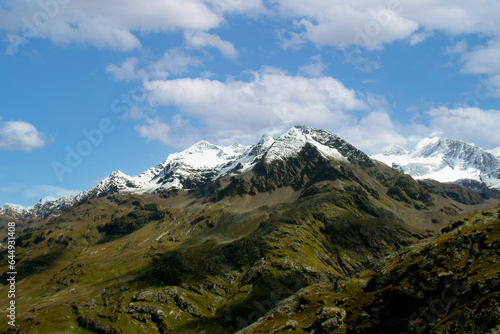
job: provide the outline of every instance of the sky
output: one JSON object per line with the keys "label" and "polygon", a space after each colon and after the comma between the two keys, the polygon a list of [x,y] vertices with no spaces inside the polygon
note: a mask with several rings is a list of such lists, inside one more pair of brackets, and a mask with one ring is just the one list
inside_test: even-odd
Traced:
{"label": "sky", "polygon": [[500,2],[496,0],[308,0],[0,0],[0,204],[13,203],[29,206],[43,198],[73,195],[93,186],[116,169],[130,175],[136,175],[202,139],[220,145],[256,143],[262,135],[277,136],[292,125],[307,125],[331,131],[369,154],[378,153],[395,144],[411,149],[422,138],[439,136],[466,141],[487,150],[497,150],[500,145],[500,20]]}

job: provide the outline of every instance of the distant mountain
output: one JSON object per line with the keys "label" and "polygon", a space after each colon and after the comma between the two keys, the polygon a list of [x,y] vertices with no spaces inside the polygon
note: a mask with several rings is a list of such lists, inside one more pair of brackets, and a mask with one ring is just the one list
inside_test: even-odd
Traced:
{"label": "distant mountain", "polygon": [[214,145],[205,141],[201,141],[184,151],[169,156],[165,161],[137,176],[129,176],[117,170],[102,181],[95,187],[76,196],[77,201],[93,198],[112,192],[151,193],[169,189],[197,189],[224,176],[240,174],[253,168],[264,161],[269,164],[275,161],[283,160],[294,156],[304,147],[308,145],[315,148],[325,157],[347,161],[350,153],[344,149],[342,154],[337,148],[350,146],[350,145],[334,135],[325,131],[299,126],[291,128],[276,139],[265,135],[257,144],[250,146],[236,144],[226,147]]}
{"label": "distant mountain", "polygon": [[116,192],[120,193],[149,194],[172,189],[180,189],[187,190],[198,189],[224,176],[240,174],[253,168],[260,163],[264,162],[268,163],[289,158],[296,154],[304,147],[308,145],[318,150],[322,156],[346,161],[355,154],[362,155],[365,160],[369,158],[349,144],[338,137],[326,131],[300,126],[291,128],[276,139],[265,135],[257,144],[250,146],[235,144],[227,147],[214,145],[206,141],[200,141],[189,148],[179,153],[172,154],[162,163],[136,176],[130,176],[118,170],[112,173],[97,185],[73,197],[66,197],[51,201],[41,201],[31,208],[26,208],[14,205],[6,206],[2,210],[18,215],[27,215],[46,216],[50,214],[57,213],[77,203],[107,194]]}
{"label": "distant mountain", "polygon": [[474,145],[460,141],[437,137],[423,140],[412,150],[407,151],[400,147],[395,146],[381,154],[373,155],[372,158],[379,160],[390,166],[411,176],[416,179],[431,179],[443,182],[453,182],[461,184],[470,188],[480,188],[481,185],[491,188],[500,190],[500,159],[480,148]]}
{"label": "distant mountain", "polygon": [[[59,213],[78,203],[111,193],[151,194],[169,190],[196,190],[215,183],[226,176],[239,175],[247,171],[255,169],[259,170],[258,166],[288,159],[294,156],[305,147],[310,147],[318,151],[321,156],[342,161],[353,161],[361,159],[365,163],[371,164],[369,157],[342,139],[326,131],[302,126],[296,126],[291,128],[276,139],[265,135],[257,144],[250,146],[235,144],[227,147],[214,145],[206,141],[200,141],[184,151],[169,155],[165,161],[136,176],[130,176],[117,170],[104,179],[96,186],[73,197],[66,197],[51,201],[41,201],[32,207],[27,208],[17,205],[10,204],[0,209],[0,213],[16,216],[46,216]],[[454,182],[478,192],[488,188],[500,190],[500,160],[493,155],[473,145],[460,141],[441,138],[423,139],[413,150],[408,151],[398,146],[394,146],[382,153],[371,157],[417,179],[432,179],[441,182]]]}

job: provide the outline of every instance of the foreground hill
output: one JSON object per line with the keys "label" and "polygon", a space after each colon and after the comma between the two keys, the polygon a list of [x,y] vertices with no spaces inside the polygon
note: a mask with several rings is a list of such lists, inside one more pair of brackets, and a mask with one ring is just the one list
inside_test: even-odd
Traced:
{"label": "foreground hill", "polygon": [[444,228],[440,235],[392,254],[379,263],[373,271],[366,271],[357,278],[337,281],[333,284],[315,284],[301,290],[280,304],[257,322],[237,333],[242,334],[265,333],[401,333],[452,333],[457,334],[480,333],[496,334],[500,332],[500,205],[493,209],[476,212]]}
{"label": "foreground hill", "polygon": [[[117,172],[69,207],[47,215],[17,217],[18,327],[14,332],[27,333],[233,333],[257,322],[259,326],[266,313],[279,310],[282,304],[313,288],[326,299],[317,302],[327,305],[330,286],[342,293],[354,293],[362,299],[352,301],[375,319],[383,309],[376,307],[369,309],[371,300],[365,296],[383,291],[386,281],[366,285],[374,290],[365,291],[363,277],[379,273],[387,256],[406,252],[446,226],[479,207],[493,206],[498,200],[487,200],[475,192],[455,185],[419,184],[410,177],[370,158],[345,141],[325,131],[296,126],[277,139],[265,138],[252,148],[233,148],[231,152],[202,143],[213,158],[207,168],[196,158],[199,169],[185,172],[194,165],[193,159],[200,151],[195,149],[159,168],[147,186],[141,186]],[[351,323],[361,328],[382,328],[386,322],[365,321],[353,314]],[[287,332],[303,326],[299,319],[284,326]],[[2,250],[1,272],[6,273],[7,250]],[[6,302],[7,285],[0,288],[0,304]],[[0,330],[7,330],[6,316],[0,316]],[[7,276],[3,273],[0,283],[5,284]],[[13,217],[2,215],[3,223]],[[324,330],[315,325],[309,330]],[[158,187],[149,192],[152,183]]]}

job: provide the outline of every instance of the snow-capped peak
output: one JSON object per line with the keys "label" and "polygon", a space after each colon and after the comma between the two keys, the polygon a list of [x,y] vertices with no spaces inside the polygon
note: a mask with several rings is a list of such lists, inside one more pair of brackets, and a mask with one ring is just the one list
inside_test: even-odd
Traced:
{"label": "snow-capped peak", "polygon": [[326,144],[329,138],[327,137],[335,136],[327,132],[314,129],[309,127],[299,126],[294,126],[279,137],[270,147],[265,156],[265,161],[270,162],[276,160],[288,158],[298,153],[306,144],[310,144],[316,147],[320,153],[326,157],[341,160],[346,160],[346,158],[336,149]]}
{"label": "snow-capped peak", "polygon": [[[43,215],[43,216],[58,212],[86,200],[114,192],[137,193],[152,193],[168,188],[187,189],[196,188],[225,175],[244,172],[250,170],[260,162],[271,163],[277,160],[284,160],[298,154],[307,144],[316,148],[318,152],[326,158],[344,161],[368,163],[370,159],[366,155],[335,135],[326,131],[302,126],[296,126],[291,128],[276,139],[264,135],[257,144],[250,146],[235,144],[228,146],[218,146],[202,140],[182,152],[169,155],[165,161],[136,176],[130,176],[118,170],[113,172],[94,187],[74,197],[67,197],[54,200],[41,201],[32,208],[25,208],[11,205],[0,209],[4,212]],[[473,145],[458,141],[438,137],[423,140],[410,152],[396,145],[382,153],[373,157],[418,179],[430,178],[445,182],[457,181],[463,179],[471,179],[485,183],[489,187],[500,188],[500,161],[491,154]]]}
{"label": "snow-capped peak", "polygon": [[206,141],[200,141],[186,150],[179,153],[171,154],[164,163],[165,166],[169,164],[177,163],[186,165],[196,169],[213,168],[229,161],[237,158],[250,147],[247,146],[236,144],[226,147],[214,145]]}
{"label": "snow-capped peak", "polygon": [[80,198],[94,197],[110,191],[141,193],[150,193],[163,189],[175,188],[182,189],[190,189],[198,187],[208,181],[216,179],[229,173],[239,173],[249,170],[257,163],[263,159],[267,162],[287,158],[296,154],[308,143],[316,147],[320,153],[326,157],[341,160],[348,160],[330,143],[334,141],[346,144],[336,136],[328,132],[307,127],[298,126],[291,128],[277,139],[264,135],[256,145],[250,146],[235,144],[228,146],[218,146],[205,141],[201,141],[181,152],[169,155],[165,161],[139,175],[132,177],[118,171],[114,172],[95,187],[87,191]]}
{"label": "snow-capped peak", "polygon": [[397,151],[389,152],[372,156],[374,158],[383,162],[388,165],[403,171],[416,179],[434,179],[441,182],[455,182],[464,179],[470,179],[484,183],[489,187],[494,188],[500,188],[500,161],[493,155],[472,144],[461,141],[438,137],[422,139],[414,149],[405,153]]}
{"label": "snow-capped peak", "polygon": [[33,207],[25,207],[21,205],[15,204],[7,203],[2,207],[0,208],[0,212],[1,214],[14,215],[20,215],[28,213]]}
{"label": "snow-capped peak", "polygon": [[408,154],[408,150],[407,152],[405,149],[398,145],[392,145],[392,146],[385,150],[382,154],[386,156],[397,156],[404,155]]}

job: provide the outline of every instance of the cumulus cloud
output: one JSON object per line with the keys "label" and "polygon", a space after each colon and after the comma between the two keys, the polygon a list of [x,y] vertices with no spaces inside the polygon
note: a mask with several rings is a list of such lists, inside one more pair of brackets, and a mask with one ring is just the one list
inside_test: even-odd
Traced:
{"label": "cumulus cloud", "polygon": [[349,111],[368,109],[367,105],[354,90],[347,88],[336,79],[329,77],[308,78],[300,76],[293,76],[274,68],[265,68],[253,74],[253,79],[248,82],[228,79],[225,83],[217,80],[184,78],[172,80],[145,81],[145,88],[148,92],[150,101],[153,105],[176,106],[182,115],[199,119],[206,127],[207,134],[222,140],[238,140],[250,132],[254,135],[268,129],[282,128],[297,124],[307,124],[320,127],[333,126],[350,120]]}
{"label": "cumulus cloud", "polygon": [[186,42],[188,46],[198,49],[208,47],[212,47],[218,49],[226,59],[234,59],[238,56],[238,52],[234,47],[233,43],[226,41],[222,40],[219,35],[206,33],[206,32],[197,31],[195,32],[187,32],[185,35]]}
{"label": "cumulus cloud", "polygon": [[415,1],[411,2],[362,0],[356,1],[343,0],[332,2],[320,0],[303,1],[297,0],[277,0],[273,2],[283,16],[300,18],[300,25],[293,30],[304,30],[299,33],[301,38],[311,41],[318,45],[330,45],[339,47],[343,45],[360,45],[369,50],[381,48],[384,44],[403,39],[408,39],[413,44],[420,42],[428,36],[433,31],[442,31],[454,35],[458,35],[470,33],[481,33],[487,36],[497,36],[500,31],[500,24],[495,16],[500,10],[500,3],[495,0],[482,0],[478,2],[445,0],[439,1]]}
{"label": "cumulus cloud", "polygon": [[466,73],[479,74],[491,74],[500,73],[500,57],[497,56],[500,54],[500,40],[496,40],[488,42],[485,46],[476,49],[470,52],[466,53],[462,56],[462,60],[464,64],[462,71]]}
{"label": "cumulus cloud", "polygon": [[[342,0],[332,2],[320,0],[303,1],[297,0],[274,0],[272,2],[282,16],[290,18],[294,21],[287,29],[280,31],[281,43],[284,48],[299,48],[309,41],[319,47],[332,46],[345,51],[358,47],[363,51],[380,50],[384,45],[400,40],[407,40],[412,47],[425,40],[435,32],[440,32],[453,36],[462,36],[466,34],[478,34],[490,40],[486,44],[470,50],[466,42],[462,41],[444,50],[446,54],[460,54],[464,73],[487,74],[489,83],[494,89],[490,96],[500,97],[500,61],[498,55],[500,51],[500,22],[496,16],[500,10],[500,2],[495,0],[482,0],[474,2],[464,0],[416,1],[385,1],[363,0],[356,1]],[[359,70],[372,71],[380,67],[379,63],[361,56],[359,53],[349,53],[350,58],[349,63]]]}
{"label": "cumulus cloud", "polygon": [[170,73],[176,75],[188,72],[191,67],[196,67],[201,65],[201,62],[198,58],[188,55],[182,51],[178,50],[170,50],[169,52],[165,52],[162,58],[150,64],[149,66],[152,71],[153,75],[160,78],[166,78]]}
{"label": "cumulus cloud", "polygon": [[212,1],[205,1],[210,4],[216,13],[222,13],[220,14],[231,13],[243,13],[252,15],[261,14],[267,13],[269,11],[264,5],[261,0],[210,0]]}
{"label": "cumulus cloud", "polygon": [[[372,7],[374,1],[338,1],[334,3],[318,0],[305,2],[296,0],[290,1],[275,1],[283,15],[302,18],[296,26],[300,31],[299,36],[320,46],[325,45],[340,47],[346,45],[360,45],[369,50],[380,49],[383,44],[410,37],[418,28],[417,23],[399,14],[403,7],[399,4],[391,7]],[[296,41],[298,35],[294,37]]]}
{"label": "cumulus cloud", "polygon": [[460,41],[453,45],[449,47],[445,48],[445,53],[448,54],[462,54],[468,49],[468,45],[466,41],[464,40],[460,40]]}
{"label": "cumulus cloud", "polygon": [[310,62],[308,64],[301,67],[299,69],[300,72],[310,76],[317,77],[322,76],[327,67],[322,61],[322,58],[319,54],[310,58]]}
{"label": "cumulus cloud", "polygon": [[337,131],[339,135],[367,153],[372,154],[380,153],[386,148],[395,144],[408,148],[412,148],[423,138],[438,136],[453,139],[463,140],[498,154],[498,144],[500,140],[500,134],[497,129],[500,122],[500,110],[485,110],[477,108],[459,108],[451,109],[447,107],[432,108],[425,113],[425,117],[418,122],[408,123],[398,123],[391,119],[391,115],[383,110],[373,111],[365,115],[357,122],[344,125]]}
{"label": "cumulus cloud", "polygon": [[450,138],[462,140],[473,143],[485,149],[491,149],[497,146],[500,141],[500,133],[498,130],[498,124],[500,124],[500,110],[484,110],[477,108],[462,108],[450,109],[446,107],[431,108],[427,113],[429,117],[429,132],[433,134]]}
{"label": "cumulus cloud", "polygon": [[184,147],[200,139],[199,135],[199,131],[192,127],[189,120],[183,118],[179,115],[175,115],[170,121],[169,124],[165,123],[158,115],[155,118],[145,117],[144,122],[141,124],[136,125],[135,130],[143,137],[150,141],[157,141],[165,145],[175,147]]}
{"label": "cumulus cloud", "polygon": [[23,0],[8,0],[5,7],[0,7],[0,28],[18,32],[19,36],[30,38],[47,38],[58,44],[76,43],[81,44],[89,44],[99,47],[106,47],[122,51],[131,50],[140,47],[140,41],[133,33],[137,31],[142,33],[171,31],[177,29],[195,29],[205,30],[217,27],[224,19],[221,15],[216,13],[208,7],[205,1],[199,0],[192,0],[188,1],[180,0],[159,1],[153,0],[109,0],[105,1],[87,0],[60,1],[56,0],[39,1]]}
{"label": "cumulus cloud", "polygon": [[112,64],[107,65],[105,69],[108,72],[113,75],[115,80],[126,80],[124,81],[134,80],[138,79],[144,76],[145,72],[136,69],[138,62],[137,58],[132,57],[125,60],[118,65]]}
{"label": "cumulus cloud", "polygon": [[148,93],[148,100],[152,107],[161,106],[175,107],[179,111],[178,120],[192,119],[202,126],[196,128],[189,126],[182,136],[176,135],[181,127],[172,120],[166,123],[158,117],[145,117],[143,123],[135,127],[141,136],[170,146],[178,144],[178,138],[187,136],[186,144],[197,138],[204,138],[220,144],[229,144],[234,142],[253,143],[263,134],[278,135],[288,127],[299,124],[322,128],[336,133],[367,153],[377,153],[394,144],[410,148],[424,137],[439,136],[468,141],[486,149],[494,149],[500,141],[497,126],[500,122],[500,111],[466,107],[450,109],[446,107],[432,108],[411,123],[399,123],[391,118],[390,107],[383,97],[355,91],[346,87],[336,79],[327,76],[309,77],[290,74],[275,68],[263,68],[259,71],[253,72],[250,81],[231,80],[221,81],[204,78],[185,78],[145,81],[145,88]]}
{"label": "cumulus cloud", "polygon": [[363,56],[363,51],[359,47],[343,45],[342,50],[343,62],[353,65],[357,69],[361,71],[369,73],[374,71],[380,68],[382,66],[378,60],[371,59]]}
{"label": "cumulus cloud", "polygon": [[461,57],[461,62],[463,63],[462,72],[479,75],[487,75],[486,86],[489,96],[500,97],[500,60],[498,56],[500,53],[500,35],[498,39],[489,41],[486,45],[478,47],[473,50],[463,53]]}
{"label": "cumulus cloud", "polygon": [[158,117],[153,119],[147,118],[145,124],[140,125],[136,125],[135,129],[141,136],[145,138],[149,141],[153,140],[154,141],[158,141],[166,145],[170,145],[172,141],[171,134],[171,130],[170,126],[166,124]]}
{"label": "cumulus cloud", "polygon": [[453,35],[477,33],[494,38],[499,38],[500,24],[496,16],[500,9],[500,3],[495,0],[479,0],[474,2],[463,0],[418,1],[340,0],[334,2],[321,0],[272,0],[265,3],[261,0],[172,0],[166,1],[144,0],[109,0],[105,1],[89,0],[62,1],[58,0],[33,1],[28,0],[7,0],[0,10],[0,29],[19,33],[8,47],[10,52],[29,38],[37,37],[50,39],[56,43],[64,44],[71,43],[88,44],[125,51],[141,47],[138,33],[165,32],[180,29],[189,32],[186,37],[195,45],[204,45],[218,48],[227,58],[233,58],[237,55],[232,44],[207,31],[218,27],[232,14],[252,16],[258,13],[273,19],[277,14],[290,19],[295,23],[281,35],[288,36],[293,46],[309,40],[319,46],[359,45],[369,50],[380,49],[385,44],[404,39],[414,44],[423,40],[434,31],[441,31]]}
{"label": "cumulus cloud", "polygon": [[0,121],[0,150],[19,151],[24,151],[29,152],[33,150],[42,148],[51,141],[42,133],[37,130],[35,126],[27,122],[21,121]]}
{"label": "cumulus cloud", "polygon": [[162,57],[156,60],[151,60],[145,63],[141,68],[139,59],[132,57],[125,60],[118,64],[108,64],[105,69],[109,73],[112,75],[115,80],[122,80],[126,81],[135,80],[142,80],[147,78],[162,79],[166,79],[170,74],[177,75],[188,72],[191,67],[201,66],[201,62],[198,58],[185,54],[182,50],[174,49],[164,53]]}
{"label": "cumulus cloud", "polygon": [[354,124],[350,124],[339,128],[338,135],[362,150],[366,153],[371,154],[378,153],[383,149],[395,144],[402,146],[408,144],[408,139],[404,136],[393,122],[389,114],[384,111],[374,111],[369,113]]}

